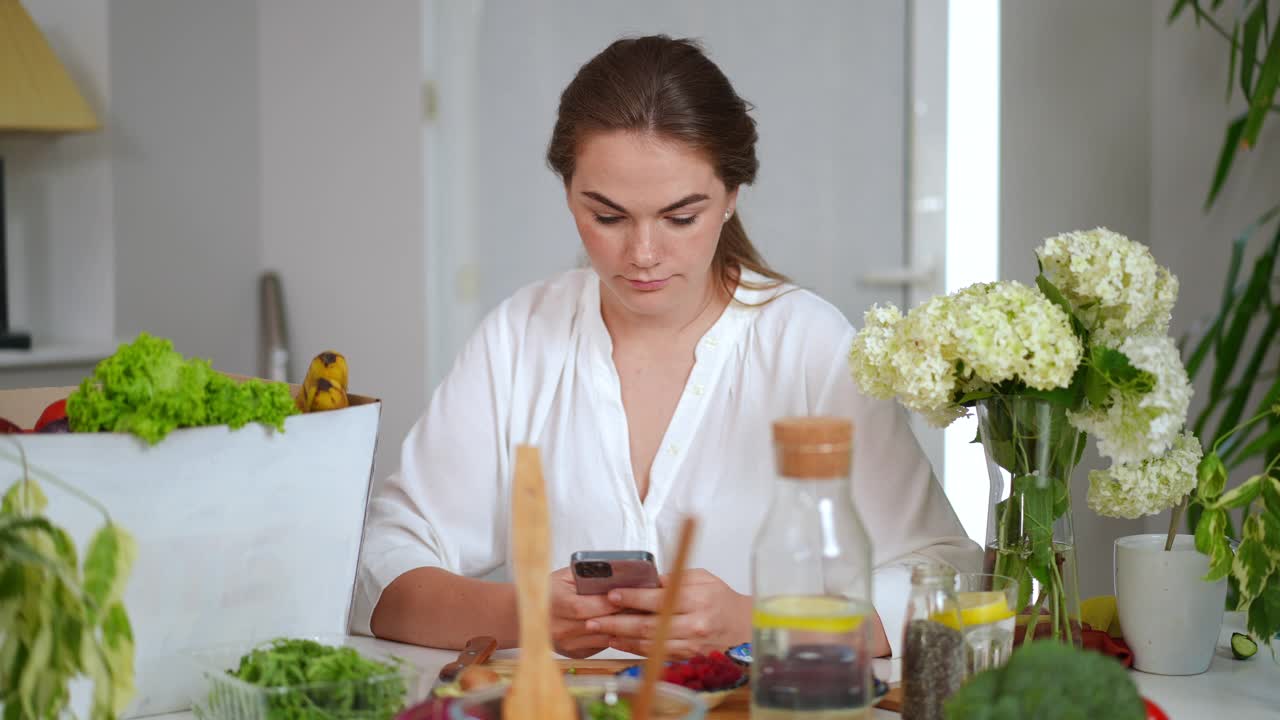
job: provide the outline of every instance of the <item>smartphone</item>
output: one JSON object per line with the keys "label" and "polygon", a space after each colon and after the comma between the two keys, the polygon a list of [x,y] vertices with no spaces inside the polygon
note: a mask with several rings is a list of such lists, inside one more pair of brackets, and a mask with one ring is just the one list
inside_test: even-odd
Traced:
{"label": "smartphone", "polygon": [[654,556],[647,551],[584,551],[572,553],[570,564],[573,572],[577,593],[581,595],[604,595],[614,588],[659,588],[660,583]]}

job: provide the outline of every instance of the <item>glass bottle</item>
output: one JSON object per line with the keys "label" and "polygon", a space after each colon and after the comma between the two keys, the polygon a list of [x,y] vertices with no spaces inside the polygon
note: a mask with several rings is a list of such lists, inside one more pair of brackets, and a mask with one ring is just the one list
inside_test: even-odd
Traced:
{"label": "glass bottle", "polygon": [[810,417],[778,420],[773,427],[776,462],[776,479],[771,505],[752,545],[753,627],[751,709],[752,720],[812,719],[839,720],[868,717],[875,700],[871,666],[872,546],[853,502],[851,480],[853,423],[843,418]]}
{"label": "glass bottle", "polygon": [[944,720],[943,703],[958,689],[965,679],[967,660],[961,613],[954,590],[956,573],[949,567],[937,564],[920,564],[912,569],[910,594],[905,619],[902,668],[903,720]]}

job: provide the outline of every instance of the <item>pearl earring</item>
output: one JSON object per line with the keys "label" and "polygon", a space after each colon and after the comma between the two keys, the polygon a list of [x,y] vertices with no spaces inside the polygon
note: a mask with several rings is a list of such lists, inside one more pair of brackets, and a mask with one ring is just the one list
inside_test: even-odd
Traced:
{"label": "pearl earring", "polygon": [[723,218],[726,223],[729,220],[733,213],[732,210],[727,209],[724,214]]}

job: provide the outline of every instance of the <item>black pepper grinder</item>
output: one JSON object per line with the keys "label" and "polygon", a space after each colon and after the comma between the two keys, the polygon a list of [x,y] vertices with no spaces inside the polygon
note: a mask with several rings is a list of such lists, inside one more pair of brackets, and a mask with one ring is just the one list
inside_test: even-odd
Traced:
{"label": "black pepper grinder", "polygon": [[944,703],[964,682],[966,671],[965,641],[958,602],[954,591],[955,571],[948,566],[937,564],[921,564],[912,568],[911,591],[905,619],[902,674],[903,703],[902,720],[943,720]]}

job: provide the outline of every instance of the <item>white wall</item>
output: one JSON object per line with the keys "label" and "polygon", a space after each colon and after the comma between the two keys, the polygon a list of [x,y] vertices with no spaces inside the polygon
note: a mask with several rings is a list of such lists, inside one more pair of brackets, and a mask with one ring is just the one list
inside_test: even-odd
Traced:
{"label": "white wall", "polygon": [[[1006,0],[1002,3],[1001,112],[1001,278],[1032,282],[1036,272],[1034,249],[1046,238],[1059,232],[1105,225],[1136,240],[1150,243],[1149,194],[1150,147],[1148,143],[1153,1],[1049,0],[1034,3]],[[1072,486],[1081,596],[1112,593],[1111,547],[1115,537],[1141,531],[1140,524],[1097,517],[1086,505],[1087,469],[1100,466],[1097,456],[1086,455]]]}
{"label": "white wall", "polygon": [[[14,328],[31,332],[35,342],[106,341],[113,337],[113,208],[109,134],[101,132],[71,135],[24,135],[0,134],[0,156],[5,157],[7,201],[11,319]],[[107,0],[29,0],[23,3],[103,124],[111,125]]]}
{"label": "white wall", "polygon": [[248,374],[255,372],[257,334],[255,280],[261,264],[257,72],[257,2],[242,0],[212,3],[164,0],[114,0],[111,4],[111,62],[116,111],[111,126],[116,209],[116,255],[117,329],[127,339],[142,331],[172,339],[180,353],[211,359],[220,370]]}
{"label": "white wall", "polygon": [[281,272],[297,374],[313,354],[331,348],[345,353],[350,363],[353,389],[384,401],[377,460],[379,476],[396,469],[401,441],[427,403],[423,218],[421,27],[418,0],[351,3],[334,0],[263,0],[259,4],[259,137],[261,178],[260,235],[262,266]]}

